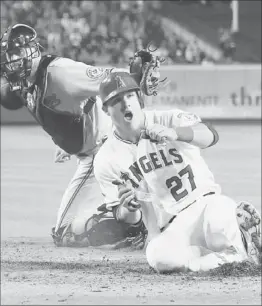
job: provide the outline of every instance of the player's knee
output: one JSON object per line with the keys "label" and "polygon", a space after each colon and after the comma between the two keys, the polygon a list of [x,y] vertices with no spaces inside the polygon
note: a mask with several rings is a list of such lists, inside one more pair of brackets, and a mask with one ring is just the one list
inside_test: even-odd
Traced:
{"label": "player's knee", "polygon": [[231,199],[225,196],[218,196],[220,197],[216,197],[210,198],[210,201],[206,207],[204,215],[204,223],[208,224],[211,228],[215,230],[215,232],[219,231],[225,227],[225,225],[226,225],[236,219],[236,203]]}
{"label": "player's knee", "polygon": [[155,270],[159,273],[163,273],[168,272],[185,270],[187,265],[187,260],[183,254],[183,250],[181,253],[181,248],[177,248],[174,246],[170,246],[170,241],[163,241],[165,240],[160,238],[163,238],[159,236],[150,241],[146,250],[146,257],[149,265]]}
{"label": "player's knee", "polygon": [[208,204],[205,211],[204,220],[204,230],[207,246],[214,251],[221,251],[226,248],[230,247],[230,236],[236,226],[236,213],[235,211],[236,207],[236,203],[231,199],[225,196],[221,196],[214,198],[214,200]]}

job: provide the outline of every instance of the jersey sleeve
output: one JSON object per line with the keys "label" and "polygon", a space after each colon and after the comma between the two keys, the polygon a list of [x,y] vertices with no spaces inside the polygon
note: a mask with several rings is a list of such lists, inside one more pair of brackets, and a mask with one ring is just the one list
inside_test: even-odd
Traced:
{"label": "jersey sleeve", "polygon": [[60,112],[68,112],[74,114],[81,114],[81,107],[86,100],[93,96],[98,96],[100,84],[110,73],[110,72],[117,68],[113,68],[96,67],[84,64],[84,63],[65,58],[58,58],[49,64],[47,71],[47,83],[45,95],[45,105]]}
{"label": "jersey sleeve", "polygon": [[171,128],[186,126],[191,126],[203,121],[201,119],[198,115],[195,114],[183,111],[184,110],[174,109],[176,110],[160,111],[147,111],[146,114],[146,118],[147,124],[160,124],[165,126]]}
{"label": "jersey sleeve", "polygon": [[110,72],[113,68],[106,68],[91,66],[81,62],[77,62],[66,58],[61,58],[49,65],[48,69],[49,73],[51,73],[53,80],[58,84],[56,85],[69,93],[75,98],[74,100],[82,101],[88,98],[88,97],[98,95],[99,87],[101,82],[108,76]]}

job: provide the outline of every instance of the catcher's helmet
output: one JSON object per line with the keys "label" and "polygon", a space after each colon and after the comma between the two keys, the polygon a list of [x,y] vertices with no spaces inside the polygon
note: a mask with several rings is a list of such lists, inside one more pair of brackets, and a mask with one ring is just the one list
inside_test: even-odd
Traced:
{"label": "catcher's helmet", "polygon": [[104,106],[110,99],[111,99],[121,93],[131,91],[140,91],[140,87],[135,80],[129,73],[125,72],[113,72],[100,84],[99,93],[102,100]]}
{"label": "catcher's helmet", "polygon": [[27,25],[23,24],[17,24],[8,28],[2,36],[0,41],[1,47],[1,75],[5,77],[8,80],[11,90],[16,90],[21,89],[23,80],[30,75],[32,67],[32,62],[33,58],[39,57],[41,55],[38,42],[36,42],[37,34],[35,30],[31,27]]}

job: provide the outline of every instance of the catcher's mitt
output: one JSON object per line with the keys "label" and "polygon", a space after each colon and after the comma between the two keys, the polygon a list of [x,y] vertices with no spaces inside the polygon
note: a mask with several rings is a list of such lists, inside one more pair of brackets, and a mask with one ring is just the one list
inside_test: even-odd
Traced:
{"label": "catcher's mitt", "polygon": [[146,49],[143,49],[135,53],[134,57],[131,59],[129,64],[130,68],[130,73],[135,79],[140,86],[141,90],[145,95],[149,96],[153,95],[157,95],[158,86],[162,83],[166,81],[166,77],[164,80],[160,81],[160,70],[159,72],[160,64],[166,60],[157,56],[153,56],[152,52],[157,51],[151,49],[149,44]]}

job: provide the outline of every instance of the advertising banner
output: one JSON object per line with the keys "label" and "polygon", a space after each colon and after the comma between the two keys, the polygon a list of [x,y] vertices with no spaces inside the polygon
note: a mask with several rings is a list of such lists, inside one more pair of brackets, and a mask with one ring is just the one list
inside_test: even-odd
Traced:
{"label": "advertising banner", "polygon": [[148,99],[145,106],[149,109],[168,109],[177,108],[194,113],[203,118],[216,119],[261,119],[261,65],[253,65],[203,66],[179,66],[171,66],[167,67],[163,66],[161,69],[161,79],[167,77],[167,85],[159,91],[158,95]]}
{"label": "advertising banner", "polygon": [[[205,66],[189,65],[161,66],[161,79],[167,78],[167,82],[166,86],[162,88],[156,96],[146,98],[146,109],[168,109],[177,108],[197,114],[203,119],[261,119],[261,65],[236,65],[209,65]],[[13,111],[8,111],[1,106],[1,124],[16,123],[35,123],[34,119],[25,108],[21,110]]]}

